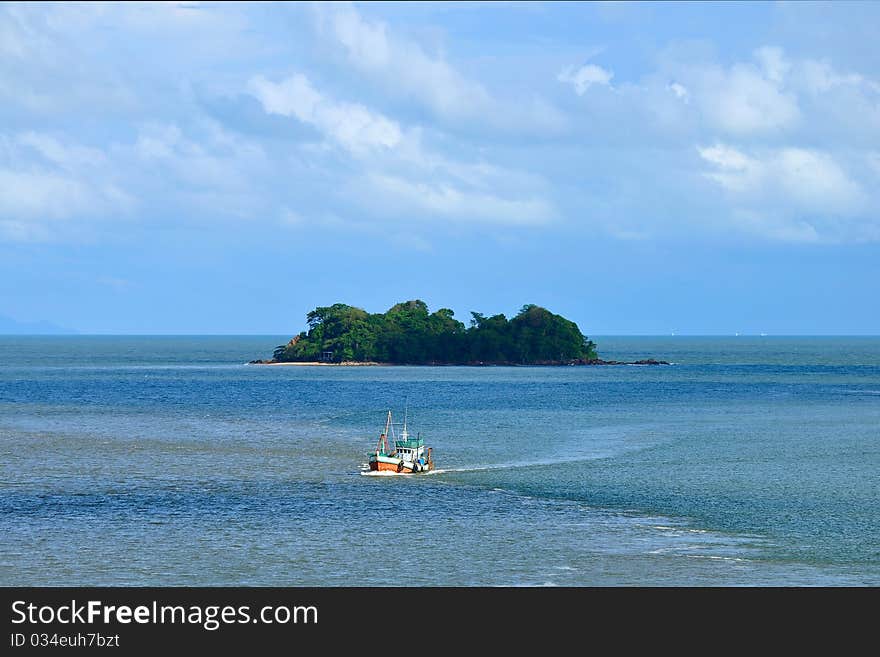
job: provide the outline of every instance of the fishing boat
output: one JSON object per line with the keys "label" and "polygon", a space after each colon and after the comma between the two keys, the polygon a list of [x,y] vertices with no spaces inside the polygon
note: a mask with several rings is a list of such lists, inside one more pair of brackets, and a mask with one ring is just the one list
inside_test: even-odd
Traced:
{"label": "fishing boat", "polygon": [[409,474],[427,472],[434,469],[432,448],[425,446],[424,440],[418,432],[415,438],[407,430],[406,415],[400,433],[396,433],[391,411],[388,411],[384,431],[380,434],[375,451],[369,453],[369,471],[385,471],[394,473]]}

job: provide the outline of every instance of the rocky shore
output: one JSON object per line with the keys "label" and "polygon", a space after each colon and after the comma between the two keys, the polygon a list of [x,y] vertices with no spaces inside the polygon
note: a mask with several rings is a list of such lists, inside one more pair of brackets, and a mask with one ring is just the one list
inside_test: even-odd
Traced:
{"label": "rocky shore", "polygon": [[[576,359],[568,361],[547,361],[531,363],[527,366],[592,366],[615,365],[670,365],[670,362],[653,358],[631,361],[604,360],[599,358],[592,359]],[[386,363],[367,361],[363,362],[357,361],[345,361],[337,363],[312,361],[283,361],[258,359],[249,362],[250,365],[295,366],[383,366],[414,365],[402,363]],[[520,363],[508,362],[479,362],[457,363],[441,363],[432,362],[420,364],[430,366],[524,366]]]}
{"label": "rocky shore", "polygon": [[248,362],[249,365],[291,366],[390,366],[394,363],[384,363],[369,361],[344,361],[340,362],[312,361],[285,361],[256,359]]}
{"label": "rocky shore", "polygon": [[583,359],[578,359],[565,364],[574,365],[670,365],[671,363],[667,361],[651,358],[627,362],[628,361],[605,360],[598,358],[585,360]]}

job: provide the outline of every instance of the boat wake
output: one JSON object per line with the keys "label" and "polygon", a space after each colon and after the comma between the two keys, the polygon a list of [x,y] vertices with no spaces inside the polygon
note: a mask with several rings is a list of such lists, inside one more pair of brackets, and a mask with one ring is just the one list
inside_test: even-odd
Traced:
{"label": "boat wake", "polygon": [[516,467],[526,467],[533,464],[507,464],[503,465],[478,466],[470,467],[448,468],[435,469],[425,472],[413,473],[390,471],[374,471],[363,468],[358,472],[362,476],[393,477],[399,476],[412,477],[414,473],[419,476],[439,475],[440,474],[484,471],[506,469]]}
{"label": "boat wake", "polygon": [[[415,473],[419,475],[432,475],[485,472],[536,467],[543,467],[595,460],[608,457],[608,454],[600,453],[599,454],[587,455],[579,457],[555,458],[493,464],[478,466],[468,466],[434,469],[427,472]],[[389,471],[370,471],[363,466],[359,474],[366,476],[412,476],[412,473]]]}
{"label": "boat wake", "polygon": [[380,471],[362,470],[358,473],[362,476],[385,477],[396,477],[401,476],[410,478],[417,477],[428,476],[447,472],[450,470],[438,469],[425,472],[413,473],[389,471]]}
{"label": "boat wake", "polygon": [[589,461],[608,457],[606,454],[595,454],[578,457],[563,457],[547,459],[538,459],[534,460],[502,463],[479,466],[470,466],[451,468],[433,471],[431,472],[457,473],[491,471],[524,468],[550,466],[578,462]]}
{"label": "boat wake", "polygon": [[[446,474],[501,470],[554,464],[557,462],[528,462],[526,463],[515,463],[480,466],[448,468],[435,469],[427,472],[415,473],[419,476],[423,476]],[[363,469],[358,473],[362,476],[389,477],[403,476],[406,477],[412,477],[413,473],[390,471],[372,471],[367,469]]]}

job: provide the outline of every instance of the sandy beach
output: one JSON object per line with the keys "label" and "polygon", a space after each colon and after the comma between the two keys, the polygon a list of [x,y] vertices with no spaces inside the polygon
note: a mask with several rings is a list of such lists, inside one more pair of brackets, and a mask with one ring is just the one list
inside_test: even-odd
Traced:
{"label": "sandy beach", "polygon": [[334,363],[314,361],[307,362],[250,362],[249,365],[276,366],[319,366],[342,367],[352,367],[375,366],[392,365],[388,363],[344,361],[339,363]]}

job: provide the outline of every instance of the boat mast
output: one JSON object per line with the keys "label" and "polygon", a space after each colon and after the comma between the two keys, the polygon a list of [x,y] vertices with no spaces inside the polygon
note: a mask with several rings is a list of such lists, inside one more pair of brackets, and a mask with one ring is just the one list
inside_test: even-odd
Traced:
{"label": "boat mast", "polygon": [[408,408],[408,395],[405,400],[405,416],[403,426],[403,438],[406,439],[408,438],[407,426]]}
{"label": "boat mast", "polygon": [[383,453],[387,454],[389,453],[388,446],[388,433],[391,427],[392,419],[391,411],[389,409],[384,430],[380,437],[379,442],[379,448],[383,450]]}

